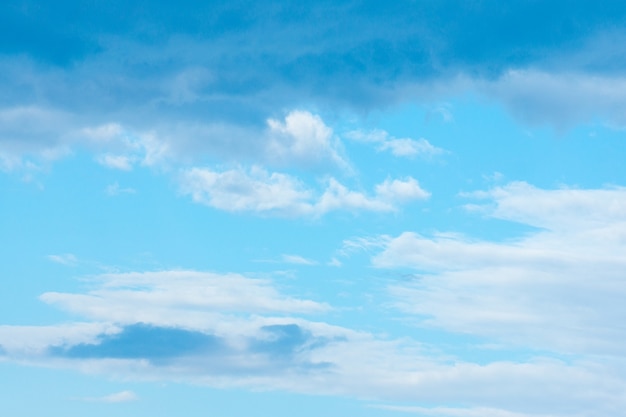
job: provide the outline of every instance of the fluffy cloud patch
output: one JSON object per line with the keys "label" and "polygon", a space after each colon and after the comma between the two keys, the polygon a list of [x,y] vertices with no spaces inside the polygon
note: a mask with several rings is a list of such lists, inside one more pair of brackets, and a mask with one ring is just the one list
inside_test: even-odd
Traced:
{"label": "fluffy cloud patch", "polygon": [[355,211],[376,211],[381,212],[397,210],[396,203],[428,198],[430,194],[422,189],[417,181],[410,177],[404,180],[387,180],[375,187],[376,195],[369,196],[361,192],[351,190],[333,178],[328,179],[326,188],[321,195],[316,196],[316,192],[294,177],[280,173],[270,173],[259,167],[252,167],[249,172],[240,169],[218,172],[209,169],[195,168],[185,171],[182,176],[181,183],[182,192],[190,195],[194,201],[222,210],[240,212],[244,211],[287,216],[320,216],[332,211],[340,210]]}
{"label": "fluffy cloud patch", "polygon": [[218,209],[229,211],[252,211],[266,213],[276,212],[280,214],[295,215],[307,214],[312,212],[312,206],[309,201],[314,197],[312,191],[306,188],[304,184],[292,177],[282,173],[270,173],[259,167],[253,167],[249,173],[241,169],[217,172],[208,169],[194,168],[185,172],[182,179],[182,191],[190,195],[194,201],[205,204]]}
{"label": "fluffy cloud patch", "polygon": [[348,163],[340,156],[341,148],[339,139],[335,137],[331,128],[325,124],[319,116],[311,114],[310,112],[295,110],[286,115],[284,122],[274,119],[268,119],[268,142],[265,150],[268,160],[281,164],[312,166],[325,162],[346,168]]}
{"label": "fluffy cloud patch", "polygon": [[417,180],[411,177],[409,177],[404,180],[395,179],[393,180],[387,179],[382,183],[377,185],[375,189],[378,196],[383,199],[390,201],[409,201],[419,199],[425,199],[429,198],[431,194],[423,189],[422,189]]}

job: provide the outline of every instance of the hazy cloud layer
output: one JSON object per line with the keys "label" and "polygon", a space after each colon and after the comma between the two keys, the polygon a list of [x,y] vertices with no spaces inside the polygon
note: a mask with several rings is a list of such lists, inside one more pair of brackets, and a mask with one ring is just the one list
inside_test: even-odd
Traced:
{"label": "hazy cloud layer", "polygon": [[[481,365],[458,358],[451,362],[449,355],[409,339],[395,340],[303,318],[297,315],[327,311],[328,307],[310,300],[296,299],[278,292],[270,282],[238,276],[189,271],[163,271],[104,275],[93,281],[96,288],[84,294],[47,293],[42,299],[74,312],[94,322],[68,324],[60,326],[0,326],[0,343],[5,349],[5,360],[72,368],[88,372],[142,380],[176,380],[219,387],[232,386],[284,390],[316,394],[347,395],[380,400],[464,404],[458,415],[470,415],[480,408],[489,412],[485,415],[498,416],[506,412],[526,416],[541,415],[547,411],[554,416],[578,415],[594,417],[623,406],[624,380],[615,375],[608,364],[586,360],[566,362],[537,356],[523,362],[495,361]],[[133,395],[119,394],[98,399],[113,402],[135,399]],[[455,415],[454,409],[433,408],[434,415]]]}

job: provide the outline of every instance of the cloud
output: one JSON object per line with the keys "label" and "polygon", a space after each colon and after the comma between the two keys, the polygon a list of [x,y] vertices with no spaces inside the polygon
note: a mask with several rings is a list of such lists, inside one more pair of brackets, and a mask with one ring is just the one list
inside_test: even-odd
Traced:
{"label": "cloud", "polygon": [[132,194],[136,193],[136,190],[132,188],[126,187],[127,188],[121,187],[120,187],[119,183],[115,182],[115,183],[108,185],[105,189],[105,193],[110,196],[115,196],[123,194]]}
{"label": "cloud", "polygon": [[[601,416],[624,405],[622,393],[626,384],[610,363],[589,359],[567,362],[535,356],[521,363],[497,361],[480,365],[457,358],[406,338],[394,340],[321,322],[310,321],[293,315],[323,312],[329,308],[313,301],[296,299],[278,292],[270,282],[247,278],[234,274],[219,275],[192,271],[162,271],[112,274],[92,278],[92,289],[83,294],[46,293],[40,298],[93,321],[53,326],[0,326],[0,344],[5,348],[7,360],[36,365],[61,367],[136,380],[182,381],[216,387],[237,387],[356,397],[376,400],[439,404],[460,403],[464,410],[505,410],[522,415],[549,413],[555,416]],[[443,408],[432,408],[441,414]]]}
{"label": "cloud", "polygon": [[26,167],[30,164],[53,161],[70,153],[70,147],[64,142],[64,135],[70,123],[70,116],[65,112],[33,105],[26,106],[20,105],[0,108],[0,167],[7,172]]}
{"label": "cloud", "polygon": [[303,257],[298,255],[293,255],[283,254],[281,258],[283,262],[301,265],[316,265],[317,263],[316,261],[309,259]]}
{"label": "cloud", "polygon": [[123,391],[115,393],[101,397],[90,397],[82,399],[85,401],[99,402],[108,403],[117,403],[130,402],[138,400],[139,398],[134,392],[126,390],[128,391]]}
{"label": "cloud", "polygon": [[338,139],[333,137],[333,130],[326,125],[320,117],[305,111],[295,110],[286,115],[284,122],[274,119],[268,119],[269,137],[265,150],[268,160],[281,164],[309,166],[319,164],[326,161],[341,167],[345,168],[349,165],[340,155],[340,143]]}
{"label": "cloud", "polygon": [[48,326],[18,326],[0,325],[0,340],[6,354],[15,358],[37,356],[47,352],[50,346],[67,345],[85,343],[93,343],[99,336],[120,331],[118,327],[109,323],[87,322],[76,322],[78,323],[52,325]]}
{"label": "cloud", "polygon": [[53,255],[48,255],[47,258],[51,261],[62,265],[69,266],[73,266],[77,265],[78,261],[78,260],[75,255],[71,254],[67,253],[69,254]]}
{"label": "cloud", "polygon": [[[3,126],[18,127],[20,140],[3,144],[2,155],[15,155],[16,147],[33,153],[64,152],[65,139],[59,139],[59,132],[78,127],[118,124],[131,131],[151,133],[175,152],[193,156],[200,152],[224,158],[264,156],[279,164],[289,162],[289,154],[304,163],[346,161],[324,123],[304,111],[291,111],[283,121],[272,116],[283,109],[332,108],[334,115],[380,109],[408,101],[438,101],[468,91],[489,95],[504,103],[525,120],[538,123],[571,124],[595,115],[623,124],[623,51],[615,45],[623,45],[625,8],[615,2],[603,8],[558,1],[548,6],[516,1],[504,5],[491,1],[458,5],[418,1],[410,5],[351,3],[316,2],[303,10],[290,5],[277,6],[244,1],[234,5],[180,5],[175,9],[164,7],[149,13],[114,1],[76,12],[76,25],[66,29],[55,23],[70,4],[64,1],[55,9],[42,4],[28,12],[5,5],[0,13],[6,19],[1,31],[0,87],[4,94],[0,104],[4,110],[22,110],[22,116],[38,123],[21,124],[1,117]],[[423,151],[424,142],[387,142],[388,150],[399,155],[414,155]],[[141,24],[130,18],[121,23],[117,17],[122,6],[127,16],[142,15]],[[274,152],[266,152],[258,137],[271,138]],[[2,157],[4,169],[14,165],[7,156]],[[443,106],[438,111],[447,119],[449,110]],[[54,45],[65,45],[62,51]]]}
{"label": "cloud", "polygon": [[626,266],[622,253],[625,249],[626,221],[624,206],[626,192],[623,188],[543,190],[520,182],[467,195],[485,200],[483,204],[469,206],[485,216],[519,222],[540,228],[521,236],[503,241],[487,241],[451,233],[441,233],[428,237],[407,231],[394,238],[380,238],[384,248],[372,258],[373,265],[383,268],[410,268],[418,274],[413,282],[391,285],[390,290],[402,311],[417,315],[423,325],[496,339],[515,345],[572,354],[622,355],[624,351],[621,341],[626,335],[618,322],[624,311],[622,300],[625,294],[620,273]]}
{"label": "cloud", "polygon": [[[154,323],[184,326],[193,328],[205,321],[212,322],[219,313],[242,311],[253,313],[273,312],[277,313],[296,312],[323,312],[329,308],[326,304],[283,296],[266,280],[248,278],[235,274],[222,275],[210,273],[183,270],[177,271],[171,271],[101,275],[97,278],[102,284],[97,288],[85,294],[78,294],[51,292],[45,293],[40,297],[44,301],[89,318],[120,323],[142,322],[148,324]],[[141,314],[135,310],[139,302],[143,306]],[[182,321],[175,321],[175,317]]]}
{"label": "cloud", "polygon": [[385,410],[395,411],[413,414],[426,417],[550,417],[550,414],[523,413],[511,412],[507,410],[481,407],[471,408],[467,408],[435,407],[431,408],[414,406],[380,405],[372,405],[369,407]]}
{"label": "cloud", "polygon": [[126,171],[132,170],[133,166],[133,158],[127,155],[117,155],[106,154],[98,156],[97,160],[99,163],[110,168],[115,169]]}
{"label": "cloud", "polygon": [[202,168],[194,168],[184,172],[181,181],[182,193],[191,195],[194,201],[222,210],[238,212],[252,212],[288,216],[320,216],[335,210],[388,212],[396,209],[395,203],[427,198],[430,194],[422,189],[417,181],[410,177],[404,180],[387,180],[375,187],[376,195],[372,197],[360,192],[350,190],[333,178],[328,179],[326,189],[318,197],[314,191],[292,176],[280,173],[270,173],[259,167],[252,167],[249,173],[241,169],[218,172]]}
{"label": "cloud", "polygon": [[395,179],[393,180],[387,179],[382,183],[377,185],[375,189],[376,193],[379,197],[389,201],[397,201],[401,202],[429,198],[431,194],[421,188],[417,180],[411,177],[409,177],[404,180]]}
{"label": "cloud", "polygon": [[614,74],[590,74],[582,71],[522,69],[511,69],[496,80],[485,82],[477,80],[476,89],[501,102],[515,115],[524,122],[537,125],[552,125],[559,129],[566,129],[581,123],[588,123],[596,120],[623,127],[626,123],[626,77]]}
{"label": "cloud", "polygon": [[134,163],[146,159],[149,149],[146,143],[146,139],[117,123],[107,123],[95,125],[89,125],[80,114],[48,107],[31,105],[29,106],[17,106],[0,109],[0,160],[4,170],[9,171],[28,167],[28,165],[49,163],[72,154],[77,149],[98,153],[96,160],[101,164],[110,168],[130,171]]}
{"label": "cloud", "polygon": [[253,167],[249,174],[242,170],[233,170],[221,172],[215,172],[208,169],[194,168],[185,172],[182,181],[182,187],[183,193],[191,195],[193,200],[221,210],[234,211],[274,212],[298,215],[306,214],[312,211],[312,207],[308,201],[312,198],[312,192],[306,188],[301,182],[290,176],[278,173],[270,173],[259,167]]}
{"label": "cloud", "polygon": [[418,156],[427,157],[443,153],[443,150],[432,145],[425,139],[421,138],[417,140],[409,138],[396,138],[390,135],[385,130],[377,130],[366,132],[359,130],[349,131],[345,136],[349,139],[360,142],[377,144],[377,151],[390,151],[394,156],[403,157],[414,157]]}

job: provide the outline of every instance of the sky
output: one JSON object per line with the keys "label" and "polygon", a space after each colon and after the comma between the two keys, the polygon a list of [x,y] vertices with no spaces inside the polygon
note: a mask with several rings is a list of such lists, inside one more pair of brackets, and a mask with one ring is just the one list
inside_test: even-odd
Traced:
{"label": "sky", "polygon": [[619,1],[301,1],[33,1],[8,0],[0,8],[0,416],[183,416],[530,417],[626,417],[626,274],[626,3]]}

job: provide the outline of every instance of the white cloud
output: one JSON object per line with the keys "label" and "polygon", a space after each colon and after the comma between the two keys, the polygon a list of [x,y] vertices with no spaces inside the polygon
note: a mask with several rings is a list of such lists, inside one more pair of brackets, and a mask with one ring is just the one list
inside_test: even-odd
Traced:
{"label": "white cloud", "polygon": [[135,401],[139,399],[139,398],[134,392],[126,390],[128,391],[123,391],[115,393],[101,397],[92,397],[84,398],[85,401],[101,402],[106,403],[118,403]]}
{"label": "white cloud", "polygon": [[79,115],[55,109],[35,106],[20,106],[16,107],[0,109],[0,169],[7,171],[28,168],[28,164],[47,162],[60,159],[70,154],[77,148],[85,149],[96,154],[96,162],[114,169],[131,170],[134,163],[138,161],[149,164],[156,160],[156,156],[164,157],[156,151],[165,146],[146,133],[138,131],[114,122],[95,124],[86,123]]}
{"label": "white cloud", "polygon": [[250,211],[296,215],[308,214],[313,210],[309,201],[312,197],[312,192],[296,179],[287,175],[278,173],[270,173],[259,167],[253,167],[248,173],[240,169],[221,172],[215,172],[208,169],[194,168],[184,172],[182,183],[182,189],[184,193],[191,194],[193,200],[221,210],[232,211]]}
{"label": "white cloud", "polygon": [[283,262],[288,263],[302,265],[316,265],[317,263],[316,261],[309,259],[303,257],[298,255],[293,255],[283,254],[281,258]]}
{"label": "white cloud", "polygon": [[350,190],[333,178],[331,178],[326,189],[316,205],[316,211],[321,214],[336,210],[355,210],[378,211],[393,211],[394,208],[390,201],[370,197],[360,192]]}
{"label": "white cloud", "polygon": [[432,408],[413,406],[385,405],[372,405],[369,407],[385,410],[395,411],[413,414],[416,414],[422,417],[553,417],[553,414],[535,413],[534,414],[513,412],[501,409],[489,408],[482,407],[470,408],[432,407]]}
{"label": "white cloud", "polygon": [[279,164],[300,165],[310,166],[326,162],[345,168],[349,165],[340,155],[341,151],[341,145],[338,139],[334,137],[332,129],[324,123],[321,118],[306,111],[294,110],[289,113],[283,121],[272,119],[267,119],[268,129],[268,142],[266,146],[266,151],[268,160]]}
{"label": "white cloud", "polygon": [[374,130],[369,132],[365,132],[360,130],[349,131],[345,136],[352,140],[360,142],[377,144],[378,151],[389,151],[395,156],[402,157],[431,156],[443,153],[443,150],[432,145],[426,139],[396,138],[392,136],[387,132],[383,130]]}
{"label": "white cloud", "polygon": [[430,193],[422,189],[419,184],[414,178],[409,177],[404,180],[395,179],[393,180],[388,179],[375,187],[376,193],[380,198],[389,201],[409,201],[419,199],[426,199],[430,197]]}
{"label": "white cloud", "polygon": [[51,292],[43,294],[40,298],[45,302],[92,319],[120,323],[128,323],[139,322],[196,327],[212,321],[221,313],[236,312],[263,313],[273,312],[277,313],[298,312],[312,313],[326,311],[328,306],[321,303],[283,296],[266,280],[248,278],[235,274],[220,275],[211,273],[181,270],[156,272],[99,275],[100,286],[85,294],[76,294]]}
{"label": "white cloud", "polygon": [[105,154],[97,157],[97,161],[101,164],[105,166],[110,168],[119,170],[128,171],[132,170],[133,166],[134,158],[130,156],[126,155],[119,155]]}
{"label": "white cloud", "polygon": [[101,334],[114,334],[120,331],[119,327],[109,323],[87,322],[79,322],[77,323],[42,326],[20,326],[0,325],[0,344],[9,355],[20,357],[45,354],[47,350],[50,346],[58,346],[66,344],[70,345],[84,343],[94,343]]}
{"label": "white cloud", "polygon": [[373,265],[386,268],[409,267],[420,273],[414,282],[392,285],[390,290],[403,310],[419,316],[425,325],[440,327],[450,331],[480,335],[531,348],[548,349],[563,353],[622,355],[624,351],[623,341],[626,335],[620,320],[626,312],[623,301],[626,294],[622,271],[626,269],[626,190],[620,188],[588,190],[541,190],[524,183],[512,183],[506,186],[471,195],[488,200],[485,204],[472,207],[489,216],[523,223],[543,228],[514,239],[498,242],[479,240],[457,234],[443,233],[428,237],[406,232],[392,239],[383,239],[384,249],[373,257]]}
{"label": "white cloud", "polygon": [[404,180],[388,180],[376,186],[376,195],[372,197],[360,192],[351,190],[333,178],[328,179],[326,188],[320,196],[316,198],[316,193],[294,177],[279,173],[270,173],[259,167],[252,167],[248,173],[242,169],[216,172],[209,169],[195,168],[185,171],[182,176],[181,185],[182,192],[190,195],[194,201],[219,209],[229,211],[247,211],[288,216],[320,216],[335,210],[360,211],[392,211],[397,209],[396,203],[428,198],[429,193],[421,189],[417,181],[410,177]]}
{"label": "white cloud", "polygon": [[52,255],[48,255],[47,258],[51,261],[60,264],[68,266],[73,266],[77,265],[78,261],[78,260],[75,255],[68,253],[69,254]]}

